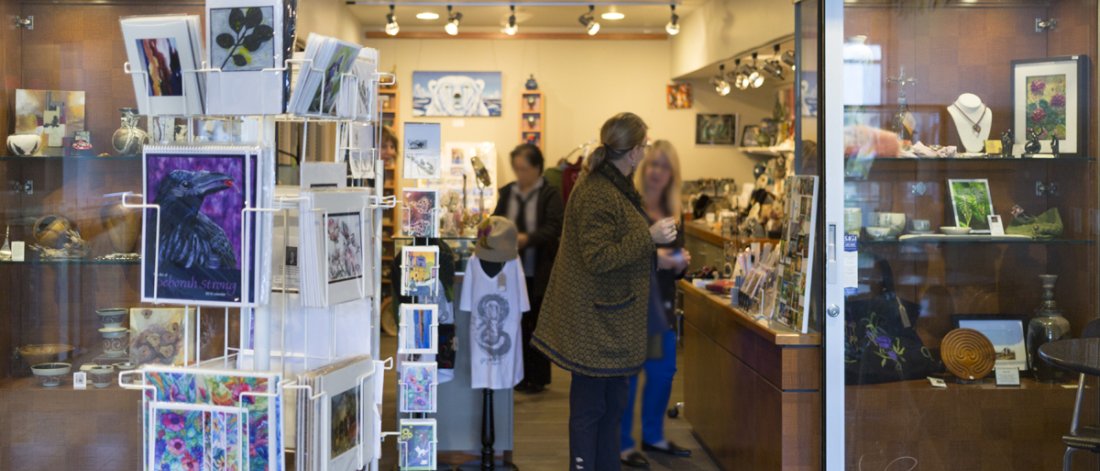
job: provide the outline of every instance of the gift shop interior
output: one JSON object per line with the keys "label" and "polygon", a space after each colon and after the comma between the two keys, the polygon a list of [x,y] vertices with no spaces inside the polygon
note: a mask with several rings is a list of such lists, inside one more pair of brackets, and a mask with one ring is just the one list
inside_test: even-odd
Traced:
{"label": "gift shop interior", "polygon": [[1098,0],[729,0],[529,1],[239,0],[6,0],[0,6],[0,229],[0,470],[76,469],[429,470],[445,469],[906,470],[1098,469],[1100,465],[1100,266],[1096,65],[1100,36]]}

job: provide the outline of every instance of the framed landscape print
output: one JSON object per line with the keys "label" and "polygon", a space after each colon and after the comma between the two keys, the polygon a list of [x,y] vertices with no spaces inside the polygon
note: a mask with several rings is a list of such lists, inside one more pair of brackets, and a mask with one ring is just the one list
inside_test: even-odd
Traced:
{"label": "framed landscape print", "polygon": [[988,216],[994,214],[989,187],[989,181],[985,179],[948,179],[949,190],[956,226],[971,228],[971,233],[988,234],[989,230]]}
{"label": "framed landscape print", "polygon": [[1083,154],[1088,140],[1088,114],[1089,61],[1087,56],[1067,56],[1039,59],[1013,61],[1013,97],[1014,123],[1013,130],[1016,143],[1025,143],[1034,132],[1042,146],[1040,153],[1048,154],[1052,152],[1051,142],[1055,137],[1058,141],[1060,154]]}

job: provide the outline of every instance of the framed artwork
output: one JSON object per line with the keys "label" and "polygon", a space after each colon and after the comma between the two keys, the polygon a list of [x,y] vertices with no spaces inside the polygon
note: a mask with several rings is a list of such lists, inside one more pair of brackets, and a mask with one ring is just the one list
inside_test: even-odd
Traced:
{"label": "framed artwork", "polygon": [[[361,413],[373,404],[374,388],[373,380],[367,380],[367,376],[375,373],[375,363],[367,356],[361,356],[331,368],[323,368],[323,372],[317,379],[317,390],[325,394],[320,405],[324,420],[313,423],[317,425],[327,424],[329,429],[317,431],[322,440],[320,445],[321,461],[328,464],[323,469],[338,471],[352,471],[362,469],[369,463],[371,452],[374,428],[373,424],[367,423],[367,414]],[[360,461],[360,450],[363,456]]]}
{"label": "framed artwork", "polygon": [[696,114],[696,138],[695,140],[697,145],[736,145],[737,116],[732,114]]}
{"label": "framed artwork", "polygon": [[443,72],[413,71],[413,117],[433,116],[456,117],[501,117],[502,101],[502,80],[500,72]]}
{"label": "framed artwork", "polygon": [[202,39],[200,32],[198,15],[161,15],[155,16],[128,17],[120,20],[132,80],[139,110],[141,115],[188,115],[203,114],[205,74],[193,73],[202,61],[201,48]]}
{"label": "framed artwork", "polygon": [[437,306],[432,304],[402,304],[400,308],[399,331],[399,353],[406,354],[436,354],[438,347],[438,336],[437,332],[438,318]]}
{"label": "framed artwork", "polygon": [[402,226],[402,232],[405,236],[424,238],[437,237],[439,224],[437,214],[439,207],[437,190],[428,190],[416,189],[403,191],[404,206]]}
{"label": "framed artwork", "polygon": [[989,233],[988,216],[994,214],[988,179],[949,179],[948,184],[955,222],[957,226],[970,228],[972,233]]}
{"label": "framed artwork", "polygon": [[399,444],[400,451],[399,466],[402,470],[417,471],[433,471],[437,468],[436,445],[437,441],[436,434],[436,419],[401,419],[399,425]]}
{"label": "framed artwork", "polygon": [[189,318],[185,308],[131,308],[129,313],[130,343],[129,350],[131,361],[135,365],[154,364],[184,366],[196,358],[195,322]]}
{"label": "framed artwork", "polygon": [[310,212],[302,212],[299,227],[299,258],[305,260],[316,260],[320,263],[299,264],[299,279],[303,305],[312,307],[336,305],[370,296],[370,271],[365,246],[371,220],[365,216],[367,192],[360,188],[302,190],[301,194],[311,201]]}
{"label": "framed artwork", "polygon": [[996,354],[995,367],[1010,366],[1022,371],[1029,369],[1029,360],[1025,340],[1025,316],[992,314],[988,315],[977,315],[955,315],[951,317],[955,328],[967,328],[976,330],[986,336],[994,346]]}
{"label": "framed artwork", "polygon": [[690,109],[693,103],[692,86],[688,83],[679,83],[677,84],[670,84],[666,86],[666,103],[668,109]]}
{"label": "framed artwork", "polygon": [[145,146],[144,151],[144,186],[147,203],[160,206],[160,211],[146,208],[143,220],[142,271],[142,300],[157,303],[189,304],[223,306],[239,306],[247,293],[241,268],[257,258],[249,251],[255,249],[245,236],[244,226],[249,226],[248,236],[255,237],[255,224],[248,224],[241,211],[256,201],[255,186],[252,181],[257,149],[245,147],[195,147]]}
{"label": "framed artwork", "polygon": [[1041,153],[1051,153],[1051,139],[1056,138],[1059,144],[1059,152],[1063,154],[1084,154],[1088,133],[1088,115],[1089,60],[1087,56],[1066,56],[1040,59],[1013,61],[1013,130],[1016,143],[1026,143],[1030,134],[1036,133],[1042,146]]}
{"label": "framed artwork", "polygon": [[410,122],[404,124],[403,142],[403,177],[407,179],[437,179],[441,177],[441,127],[439,123],[420,123]]}
{"label": "framed artwork", "polygon": [[401,293],[406,296],[432,296],[435,292],[436,281],[438,277],[438,246],[403,246],[402,251],[402,282]]}
{"label": "framed artwork", "polygon": [[39,136],[40,142],[36,155],[42,155],[47,147],[57,148],[64,146],[64,138],[74,138],[77,133],[85,131],[85,91],[63,91],[16,89],[15,94],[15,134],[29,134]]}
{"label": "framed artwork", "polygon": [[399,368],[400,412],[405,413],[434,413],[437,408],[436,387],[438,383],[438,367],[436,362],[402,362]]}
{"label": "framed artwork", "polygon": [[740,142],[740,147],[752,147],[758,145],[758,139],[761,134],[759,125],[745,125],[742,132]]}
{"label": "framed artwork", "polygon": [[331,284],[362,279],[364,270],[364,220],[362,212],[342,212],[338,213],[325,213],[326,236],[325,241],[325,252],[328,269],[328,283]]}

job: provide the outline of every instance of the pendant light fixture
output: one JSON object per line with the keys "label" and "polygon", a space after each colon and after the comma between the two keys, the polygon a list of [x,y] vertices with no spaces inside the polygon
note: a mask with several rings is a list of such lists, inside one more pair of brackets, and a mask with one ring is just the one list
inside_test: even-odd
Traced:
{"label": "pendant light fixture", "polygon": [[395,36],[399,33],[400,28],[396,19],[395,12],[395,5],[390,3],[389,8],[389,12],[386,16],[385,33],[390,36]]}
{"label": "pendant light fixture", "polygon": [[749,87],[748,70],[748,66],[741,64],[741,59],[736,59],[734,71],[735,76],[734,81],[734,86],[740,90],[744,90]]}
{"label": "pendant light fixture", "polygon": [[447,5],[448,17],[448,21],[444,28],[447,34],[453,36],[457,35],[459,31],[459,24],[462,18],[462,13],[453,12],[453,8],[451,5]]}
{"label": "pendant light fixture", "polygon": [[754,52],[752,54],[753,64],[750,71],[748,75],[748,81],[749,85],[753,88],[760,88],[763,84],[765,80],[764,76],[760,72],[760,70],[757,64],[758,53]]}
{"label": "pendant light fixture", "polygon": [[578,20],[580,24],[585,27],[587,34],[594,37],[600,30],[600,24],[596,20],[594,16],[595,6],[590,4],[588,12],[580,16]]}
{"label": "pendant light fixture", "polygon": [[510,5],[510,15],[507,23],[503,31],[507,36],[513,36],[517,33],[518,29],[515,13],[515,5]]}
{"label": "pendant light fixture", "polygon": [[727,96],[731,90],[731,86],[726,77],[724,64],[719,64],[719,73],[711,79],[711,83],[714,87],[715,91],[721,96]]}
{"label": "pendant light fixture", "polygon": [[679,17],[676,13],[676,7],[675,3],[670,4],[671,13],[670,20],[665,29],[668,35],[673,36],[677,35],[680,32]]}

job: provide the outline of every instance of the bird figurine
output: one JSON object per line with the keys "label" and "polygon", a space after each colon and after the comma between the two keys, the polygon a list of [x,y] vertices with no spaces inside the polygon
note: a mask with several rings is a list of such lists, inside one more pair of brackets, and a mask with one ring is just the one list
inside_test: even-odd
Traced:
{"label": "bird figurine", "polygon": [[171,171],[156,187],[155,203],[160,206],[159,237],[159,250],[160,264],[171,264],[181,269],[236,269],[236,256],[224,229],[200,211],[207,196],[233,188],[235,183],[231,177],[218,172],[181,170]]}

